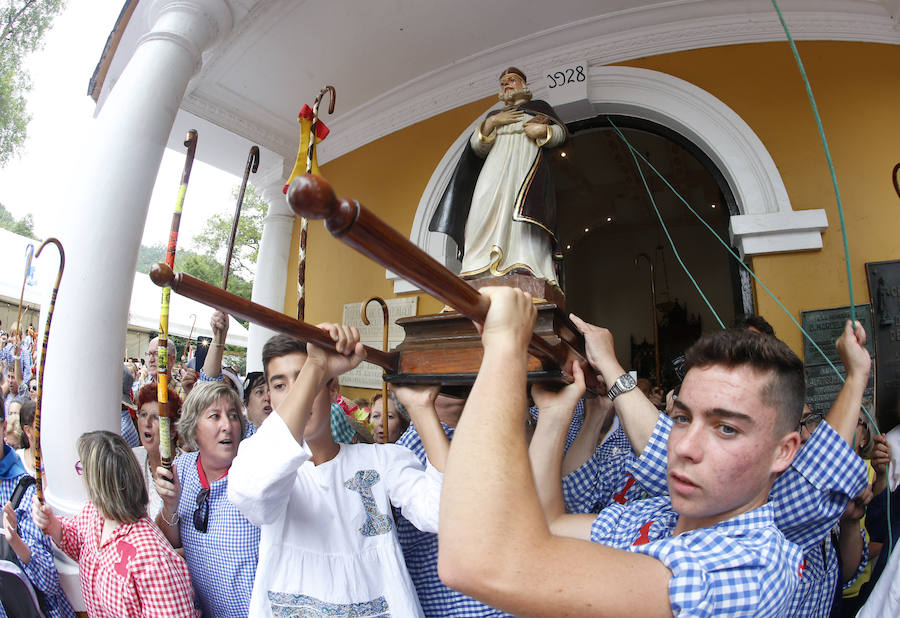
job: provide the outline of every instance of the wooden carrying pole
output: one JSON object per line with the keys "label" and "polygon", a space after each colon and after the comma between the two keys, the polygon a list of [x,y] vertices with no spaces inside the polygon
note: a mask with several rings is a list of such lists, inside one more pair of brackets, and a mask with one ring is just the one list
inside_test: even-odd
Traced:
{"label": "wooden carrying pole", "polygon": [[[243,298],[184,273],[174,273],[168,265],[159,262],[151,268],[150,278],[159,287],[170,286],[172,290],[181,295],[241,319],[255,323],[287,335],[331,350],[335,349],[334,343],[327,332],[319,328]],[[386,352],[365,346],[366,360],[379,366],[392,373],[397,369],[397,354]]]}
{"label": "wooden carrying pole", "polygon": [[[383,266],[403,277],[473,321],[483,325],[487,315],[489,300],[402,235],[397,232],[356,201],[338,199],[329,184],[321,177],[308,174],[293,180],[287,192],[288,203],[297,215],[312,219],[324,219],[327,228],[332,235]],[[561,368],[567,365],[567,353],[562,345],[554,345],[534,333],[530,343],[530,353]]]}

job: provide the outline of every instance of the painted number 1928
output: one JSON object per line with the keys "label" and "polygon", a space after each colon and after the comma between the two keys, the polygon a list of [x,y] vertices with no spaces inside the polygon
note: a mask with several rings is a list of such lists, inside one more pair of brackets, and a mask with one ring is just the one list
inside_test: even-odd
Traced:
{"label": "painted number 1928", "polygon": [[577,66],[554,72],[553,74],[548,74],[547,77],[550,82],[549,88],[561,87],[567,84],[586,81],[586,77],[583,66],[577,64]]}

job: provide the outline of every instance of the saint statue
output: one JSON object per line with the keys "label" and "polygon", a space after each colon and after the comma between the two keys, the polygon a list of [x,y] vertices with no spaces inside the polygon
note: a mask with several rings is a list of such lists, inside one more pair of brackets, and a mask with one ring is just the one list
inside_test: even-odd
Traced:
{"label": "saint statue", "polygon": [[456,242],[462,262],[460,276],[470,279],[514,273],[526,273],[559,287],[555,261],[562,258],[556,235],[556,200],[545,150],[561,145],[567,138],[566,127],[549,104],[540,100],[533,100],[523,71],[511,66],[501,74],[499,98],[505,104],[503,109],[490,111],[473,133],[430,223],[429,230],[448,234]]}

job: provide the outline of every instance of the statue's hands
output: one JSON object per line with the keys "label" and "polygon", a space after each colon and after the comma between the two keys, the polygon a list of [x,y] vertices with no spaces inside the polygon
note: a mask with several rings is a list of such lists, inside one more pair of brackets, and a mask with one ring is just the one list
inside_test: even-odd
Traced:
{"label": "statue's hands", "polygon": [[524,131],[527,137],[536,141],[543,139],[548,138],[548,125],[545,123],[529,123],[524,124]]}
{"label": "statue's hands", "polygon": [[482,132],[484,135],[488,135],[494,131],[497,127],[515,123],[522,120],[524,113],[520,110],[509,109],[490,116],[483,121]]}

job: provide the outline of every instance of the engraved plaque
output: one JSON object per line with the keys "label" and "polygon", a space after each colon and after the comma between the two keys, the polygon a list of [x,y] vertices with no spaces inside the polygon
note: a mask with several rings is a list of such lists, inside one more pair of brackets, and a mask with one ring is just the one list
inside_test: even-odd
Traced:
{"label": "engraved plaque", "polygon": [[866,263],[867,282],[872,306],[874,327],[868,334],[874,342],[878,361],[878,370],[876,378],[877,397],[876,406],[879,429],[883,432],[890,430],[900,421],[900,342],[900,260]]}

